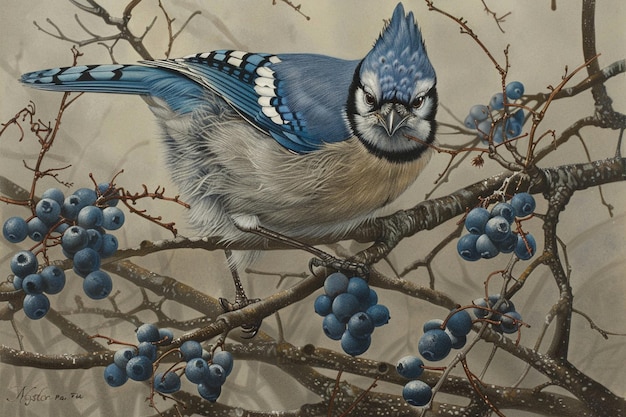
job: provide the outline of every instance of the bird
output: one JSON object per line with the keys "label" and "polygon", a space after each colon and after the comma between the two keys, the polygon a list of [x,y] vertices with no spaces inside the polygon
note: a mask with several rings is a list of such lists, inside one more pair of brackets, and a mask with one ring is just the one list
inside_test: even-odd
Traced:
{"label": "bird", "polygon": [[[270,239],[288,238],[292,242],[313,241],[318,238],[340,238],[375,216],[413,184],[432,156],[436,133],[437,79],[413,12],[405,13],[402,3],[398,3],[369,52],[362,59],[352,60],[311,53],[259,53],[222,49],[177,58],[143,61],[136,64],[82,65],[29,72],[21,76],[21,83],[40,90],[129,94],[139,95],[148,105],[160,128],[166,166],[183,199],[190,204],[189,221],[195,233],[204,236],[219,236],[225,244],[244,243],[263,245]],[[259,251],[227,251],[233,272],[253,262]]]}

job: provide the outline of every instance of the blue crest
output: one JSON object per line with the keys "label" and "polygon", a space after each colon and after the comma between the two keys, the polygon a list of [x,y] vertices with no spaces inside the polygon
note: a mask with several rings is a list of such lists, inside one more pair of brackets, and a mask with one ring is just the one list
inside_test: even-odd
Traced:
{"label": "blue crest", "polygon": [[391,20],[376,42],[373,48],[364,59],[361,68],[361,75],[365,72],[373,72],[377,75],[383,95],[382,100],[387,101],[399,101],[407,103],[413,98],[414,88],[418,81],[424,79],[435,79],[435,72],[427,56],[420,31],[416,23],[412,11],[406,16],[403,7],[400,2],[396,7]]}

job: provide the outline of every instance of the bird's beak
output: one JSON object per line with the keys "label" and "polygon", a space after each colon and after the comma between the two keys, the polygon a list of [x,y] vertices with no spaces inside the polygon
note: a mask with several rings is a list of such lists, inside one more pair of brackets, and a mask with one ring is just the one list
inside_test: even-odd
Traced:
{"label": "bird's beak", "polygon": [[380,120],[381,123],[390,137],[394,135],[394,134],[400,127],[404,125],[407,120],[409,116],[408,115],[403,117],[397,109],[398,104],[394,104],[393,106],[385,116],[381,115]]}

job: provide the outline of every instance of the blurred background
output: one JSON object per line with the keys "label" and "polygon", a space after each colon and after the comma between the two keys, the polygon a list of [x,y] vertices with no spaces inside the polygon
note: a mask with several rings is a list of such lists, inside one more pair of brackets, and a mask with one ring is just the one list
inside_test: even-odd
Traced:
{"label": "blurred background", "polygon": [[[186,0],[164,4],[177,29],[193,11],[200,10],[174,42],[171,57],[218,49],[239,49],[262,52],[311,52],[355,60],[365,56],[395,7],[396,1],[302,1],[301,11],[310,21],[282,1]],[[178,193],[164,169],[162,149],[152,115],[143,101],[135,96],[85,95],[65,112],[59,136],[47,159],[48,167],[70,166],[59,174],[76,188],[90,186],[89,172],[101,183],[123,170],[116,183],[139,192],[143,183],[151,190],[161,185],[171,197]],[[581,37],[581,1],[557,1],[557,10],[550,9],[550,2],[487,1],[498,16],[510,12],[499,28],[478,0],[450,0],[435,3],[456,16],[463,16],[502,65],[504,48],[509,44],[510,80],[523,81],[527,93],[547,92],[548,85],[557,85],[564,73],[583,64]],[[611,218],[596,188],[576,193],[560,220],[559,238],[566,244],[576,307],[590,315],[602,329],[626,333],[625,311],[626,195],[623,182],[602,187],[605,199],[615,207]],[[88,38],[75,19],[75,13],[91,31],[104,36],[115,32],[97,17],[85,14],[67,1],[30,0],[3,4],[0,25],[0,121],[7,121],[32,100],[36,105],[38,119],[54,121],[62,95],[24,88],[16,81],[23,72],[72,64],[71,43],[60,41],[37,29],[33,22],[52,32],[51,21],[69,38],[77,40]],[[144,401],[149,389],[135,382],[118,389],[108,388],[102,378],[102,370],[46,371],[0,364],[0,416],[78,415],[94,416],[155,414]],[[500,77],[484,53],[450,20],[429,10],[424,1],[406,1],[405,9],[414,11],[437,74],[440,102],[439,120],[450,124],[463,119],[473,104],[485,104],[500,87]],[[227,404],[260,410],[289,410],[319,399],[273,367],[258,363],[239,361],[219,400]],[[391,307],[392,322],[375,333],[372,345],[364,357],[395,363],[402,356],[415,353],[424,320],[445,317],[445,310],[399,294],[379,290],[380,301]],[[618,395],[626,396],[626,351],[622,337],[602,338],[582,317],[574,315],[570,361]],[[232,297],[232,285],[222,251],[175,250],[132,260],[160,274],[171,276],[212,296]],[[461,260],[452,244],[433,263],[437,289],[449,294],[462,305],[484,294],[483,282],[491,271],[505,267],[506,257],[468,264]],[[438,153],[412,188],[386,211],[415,206],[428,194],[437,198],[503,170],[488,158],[483,168],[472,167],[468,158],[450,173],[448,180],[435,188],[434,183],[449,157]],[[625,57],[626,2],[609,0],[596,5],[596,44],[601,68]],[[546,270],[539,269],[514,300],[525,321],[534,326],[523,333],[522,344],[534,346],[545,316],[559,295]],[[312,314],[315,295],[280,312],[286,341],[339,349],[321,330],[321,318]],[[19,133],[14,128],[0,138],[0,174],[28,189],[33,178],[22,161],[34,161],[40,148],[30,137],[18,143]],[[26,350],[51,354],[81,352],[44,320],[34,322],[26,319],[18,324]],[[155,58],[162,58],[167,48],[166,24],[155,1],[144,1],[134,10],[131,27],[139,36],[157,15],[157,20],[143,42]],[[426,255],[456,224],[452,222],[404,240],[389,259],[400,270]],[[553,102],[541,127],[555,130],[557,135],[579,118],[593,114],[593,101],[588,91],[574,98]],[[116,233],[122,247],[137,247],[142,241],[172,238],[171,232],[129,215],[125,226]],[[306,272],[309,256],[293,250],[268,253],[254,268],[263,272]],[[498,352],[484,381],[510,386],[519,378],[525,364]],[[614,156],[617,132],[586,128],[582,133],[592,161]],[[128,324],[87,315],[73,318],[89,333],[101,333],[132,341],[134,327]],[[186,226],[185,209],[172,203],[143,200],[140,207],[176,223],[181,235],[191,237],[195,233]],[[30,403],[13,400],[21,386],[47,387],[51,393],[79,392],[84,399]],[[543,167],[587,161],[581,142],[574,138],[539,164]],[[243,273],[244,284],[252,297],[265,297],[276,292],[280,277]],[[52,298],[52,307],[60,311],[75,308],[74,296],[82,292],[78,278],[69,275],[67,289]],[[626,112],[624,74],[605,83],[616,110]],[[133,308],[139,297],[130,284],[114,277],[114,290],[122,291],[116,300],[122,310]],[[81,48],[80,64],[112,62],[107,49],[95,44]],[[479,342],[468,361],[478,373],[491,351],[490,346]],[[0,276],[9,276],[8,261],[17,247],[4,241],[0,242]],[[142,59],[123,41],[114,50],[114,59],[123,64]],[[451,129],[441,128],[438,140],[443,147],[465,143],[470,138],[447,134]],[[1,342],[16,349],[18,341],[8,321],[0,323]],[[181,320],[196,317],[197,312],[166,304],[164,309]],[[113,16],[120,16],[126,1],[100,1]],[[424,268],[411,272],[406,279],[428,286],[428,274]],[[25,214],[23,209],[0,204],[0,218]],[[262,330],[275,337],[279,334],[273,316],[265,319]],[[529,387],[546,380],[532,370],[523,385]],[[526,223],[535,236],[542,236],[540,220]],[[378,390],[399,394],[402,387],[380,384]],[[366,388],[372,381],[344,375],[348,380]],[[50,178],[40,181],[40,191],[58,185]],[[300,279],[292,277],[279,283],[282,290]],[[343,246],[354,252],[362,247],[346,241]],[[535,415],[521,411],[506,411],[507,416]],[[538,212],[545,212],[545,201],[538,195]],[[381,263],[380,269],[389,274],[393,271]],[[145,314],[144,321],[154,321],[154,315]],[[584,70],[572,82],[584,80]]]}

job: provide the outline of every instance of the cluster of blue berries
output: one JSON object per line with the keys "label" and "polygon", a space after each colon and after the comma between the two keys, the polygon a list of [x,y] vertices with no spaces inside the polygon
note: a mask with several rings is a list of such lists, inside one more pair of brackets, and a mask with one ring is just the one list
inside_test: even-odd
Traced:
{"label": "cluster of blue berries", "polygon": [[453,349],[461,349],[466,343],[468,335],[472,327],[472,319],[469,313],[464,309],[456,309],[451,311],[446,320],[434,319],[425,322],[423,326],[423,334],[418,343],[418,350],[422,358],[412,355],[404,356],[397,364],[396,368],[399,375],[410,380],[403,388],[403,397],[408,404],[416,406],[424,406],[428,404],[432,397],[431,387],[421,380],[416,379],[423,373],[424,365],[423,358],[429,361],[439,361],[445,359]]}
{"label": "cluster of blue berries", "polygon": [[474,306],[473,312],[477,319],[487,319],[494,323],[493,330],[507,334],[511,334],[517,332],[522,322],[522,317],[520,313],[516,311],[515,307],[512,301],[507,299],[501,298],[500,294],[489,295],[487,299],[483,298],[479,298],[473,301]]}
{"label": "cluster of blue berries", "polygon": [[466,215],[465,226],[470,233],[463,236],[457,241],[457,251],[462,258],[469,261],[475,261],[482,258],[487,259],[495,257],[500,253],[509,253],[514,252],[517,257],[522,260],[529,260],[536,253],[536,241],[532,234],[523,232],[519,228],[515,234],[512,226],[516,218],[525,218],[534,212],[536,205],[534,198],[526,192],[514,194],[509,203],[505,202],[498,203],[489,211],[481,206],[473,209]]}
{"label": "cluster of blue berries", "polygon": [[523,110],[520,109],[510,114],[505,124],[503,114],[505,111],[505,105],[522,97],[524,92],[524,85],[518,81],[514,81],[506,85],[505,89],[507,102],[505,103],[504,93],[500,92],[493,95],[488,105],[477,104],[472,107],[464,121],[464,125],[468,128],[473,130],[477,130],[480,138],[487,141],[493,128],[493,132],[492,137],[495,144],[501,143],[505,140],[517,137],[521,134],[525,116]]}
{"label": "cluster of blue berries", "polygon": [[[85,294],[92,299],[101,299],[107,297],[112,289],[112,281],[110,276],[100,269],[101,258],[109,257],[115,253],[118,247],[117,237],[106,232],[119,229],[124,223],[125,217],[123,212],[116,206],[119,200],[115,198],[116,190],[108,184],[100,184],[97,190],[86,188],[77,189],[72,195],[65,197],[62,191],[56,188],[47,189],[35,207],[35,215],[28,220],[20,217],[11,217],[3,224],[3,235],[10,243],[19,243],[28,238],[47,247],[60,243],[64,255],[73,261],[73,270],[80,276],[84,278],[83,287]],[[45,294],[55,294],[61,291],[65,284],[65,272],[58,267],[48,266],[38,273],[38,263],[36,255],[32,251],[24,250],[14,255],[11,261],[11,269],[14,275],[13,281],[14,289],[25,291],[24,308],[25,314],[32,319],[42,318],[50,308],[50,302]]]}
{"label": "cluster of blue berries", "polygon": [[175,393],[181,389],[181,374],[183,373],[189,381],[197,385],[197,392],[206,400],[215,402],[221,394],[221,388],[227,377],[232,372],[234,361],[232,355],[226,351],[216,351],[212,356],[208,351],[204,350],[199,342],[193,341],[187,341],[182,344],[179,349],[182,358],[186,363],[185,367],[169,366],[165,372],[156,372],[155,365],[157,358],[157,346],[170,343],[173,339],[173,333],[168,329],[160,329],[152,324],[144,324],[137,329],[138,346],[120,348],[114,355],[114,361],[105,368],[104,379],[111,387],[118,387],[124,384],[129,379],[137,381],[145,381],[151,378],[154,390],[163,394]]}
{"label": "cluster of blue berries", "polygon": [[325,294],[318,296],[314,303],[315,312],[324,318],[322,325],[323,331],[330,339],[341,340],[341,346],[344,352],[352,356],[360,355],[366,352],[371,343],[371,336],[375,328],[387,324],[390,318],[388,308],[378,303],[377,293],[368,285],[367,281],[359,277],[348,278],[344,273],[336,272],[329,275],[324,283]]}

